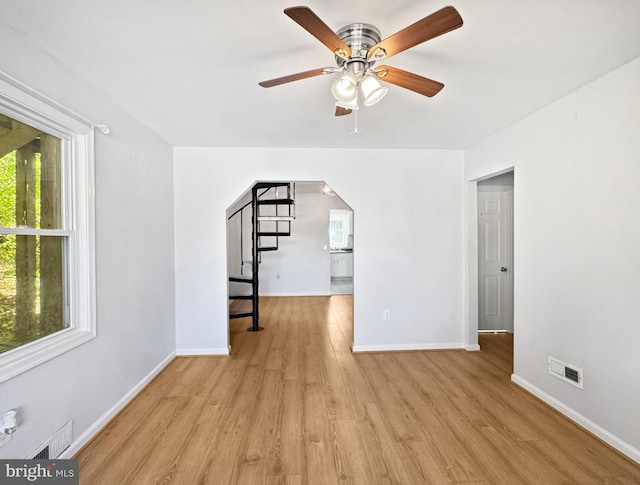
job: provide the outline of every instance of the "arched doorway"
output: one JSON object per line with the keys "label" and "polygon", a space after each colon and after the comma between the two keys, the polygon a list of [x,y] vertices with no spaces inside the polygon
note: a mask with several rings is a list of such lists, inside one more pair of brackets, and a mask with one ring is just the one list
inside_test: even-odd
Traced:
{"label": "arched doorway", "polygon": [[[260,323],[250,327],[266,327],[268,320],[277,318],[272,309],[280,304],[296,303],[290,298],[333,298],[328,308],[334,308],[343,333],[348,333],[353,344],[353,268],[351,259],[349,278],[352,291],[339,295],[333,295],[331,284],[332,255],[344,255],[353,258],[354,251],[353,212],[350,206],[323,181],[280,181],[276,182],[260,181],[248,188],[227,211],[227,256],[228,290],[230,312],[229,325],[229,343],[231,348],[247,339],[237,334],[248,327],[254,315],[253,305],[256,300]],[[351,212],[343,246],[332,248],[330,233],[331,210],[341,210]],[[256,185],[265,198],[256,205],[268,207],[269,211],[259,213],[253,210]],[[257,298],[253,298],[248,280],[254,276],[257,271]],[[284,206],[285,202],[272,202],[276,199],[283,200],[293,198],[290,212]],[[262,316],[263,306],[271,309],[271,314]],[[266,192],[270,184],[275,184],[270,193]],[[256,244],[262,250],[253,251]],[[260,301],[270,302],[264,306]]]}

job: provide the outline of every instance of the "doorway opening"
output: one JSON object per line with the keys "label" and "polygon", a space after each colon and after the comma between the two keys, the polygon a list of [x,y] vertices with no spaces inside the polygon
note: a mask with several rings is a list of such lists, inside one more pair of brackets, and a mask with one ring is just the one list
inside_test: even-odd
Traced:
{"label": "doorway opening", "polygon": [[[303,315],[295,316],[274,311],[284,299],[299,298],[302,304],[294,304],[291,308],[313,308],[313,298],[331,299],[330,313],[337,313],[326,322],[340,321],[341,330],[353,345],[353,212],[350,206],[323,181],[259,181],[253,183],[227,210],[227,264],[229,311],[228,330],[229,347],[241,344],[249,338],[241,334],[254,318],[252,327],[259,330],[287,328],[286,318],[295,318],[304,322]],[[334,293],[332,289],[331,260],[334,255],[349,256],[348,271],[344,277],[349,279],[349,289]],[[331,211],[341,211],[344,215],[340,246],[331,246]],[[334,223],[334,230],[340,229]]]}
{"label": "doorway opening", "polygon": [[353,294],[353,211],[340,199],[335,205],[345,204],[345,209],[330,209],[329,222],[330,271],[331,295],[349,294]]}
{"label": "doorway opening", "polygon": [[478,181],[477,187],[478,265],[478,332],[502,332],[513,333],[513,214],[514,172],[510,171],[505,173]]}
{"label": "doorway opening", "polygon": [[514,176],[515,171],[511,170],[476,181],[476,208],[475,216],[477,223],[477,327],[479,348],[499,350],[505,360],[509,361],[513,372],[514,350]]}

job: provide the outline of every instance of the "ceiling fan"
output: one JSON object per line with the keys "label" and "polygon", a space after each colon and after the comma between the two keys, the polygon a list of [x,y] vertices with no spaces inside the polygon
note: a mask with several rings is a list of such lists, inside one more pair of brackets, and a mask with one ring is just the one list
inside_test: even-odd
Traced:
{"label": "ceiling fan", "polygon": [[379,80],[405,88],[428,97],[435,96],[445,85],[413,73],[386,65],[373,67],[378,60],[392,56],[424,42],[461,27],[464,22],[455,7],[447,6],[427,16],[383,40],[379,30],[372,25],[364,23],[352,23],[335,32],[328,27],[308,6],[297,6],[284,9],[284,13],[297,23],[332,51],[335,56],[337,67],[327,67],[314,69],[260,82],[260,86],[267,88],[311,77],[342,72],[341,77],[332,84],[332,93],[337,100],[335,116],[347,115],[358,108],[358,93],[362,91],[365,107],[374,104],[386,95],[388,88],[380,84]]}

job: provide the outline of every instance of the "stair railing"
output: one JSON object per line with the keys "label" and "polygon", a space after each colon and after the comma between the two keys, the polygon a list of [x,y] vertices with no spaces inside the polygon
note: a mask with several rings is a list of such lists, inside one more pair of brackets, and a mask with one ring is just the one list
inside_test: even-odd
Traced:
{"label": "stair railing", "polygon": [[[295,184],[288,182],[258,182],[252,187],[251,200],[238,209],[228,217],[228,221],[240,213],[240,267],[241,277],[229,277],[229,282],[251,283],[251,295],[236,296],[230,295],[230,299],[252,299],[252,311],[242,311],[236,314],[230,314],[230,318],[236,318],[248,316],[252,316],[252,325],[247,331],[257,331],[263,329],[258,325],[259,319],[259,266],[262,251],[274,251],[279,249],[279,237],[291,235],[291,222],[294,217]],[[251,222],[252,232],[251,243],[252,241],[251,278],[244,276],[244,210],[251,207],[252,217]],[[261,225],[263,221],[275,222],[275,231],[261,231]],[[275,237],[275,246],[261,246],[262,237]],[[262,216],[261,207],[274,207],[275,215]],[[287,207],[287,215],[279,214],[279,208],[283,205]],[[280,222],[287,222],[288,226],[286,231],[281,230]],[[285,196],[281,197],[280,188],[286,188]]]}

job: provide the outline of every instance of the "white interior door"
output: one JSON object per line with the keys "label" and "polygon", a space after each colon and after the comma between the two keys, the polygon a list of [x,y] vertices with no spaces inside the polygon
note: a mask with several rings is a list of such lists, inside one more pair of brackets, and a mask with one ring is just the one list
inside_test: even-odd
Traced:
{"label": "white interior door", "polygon": [[478,234],[479,312],[478,330],[483,331],[513,331],[513,316],[512,237],[513,233],[512,222],[512,197],[513,191],[478,191]]}

